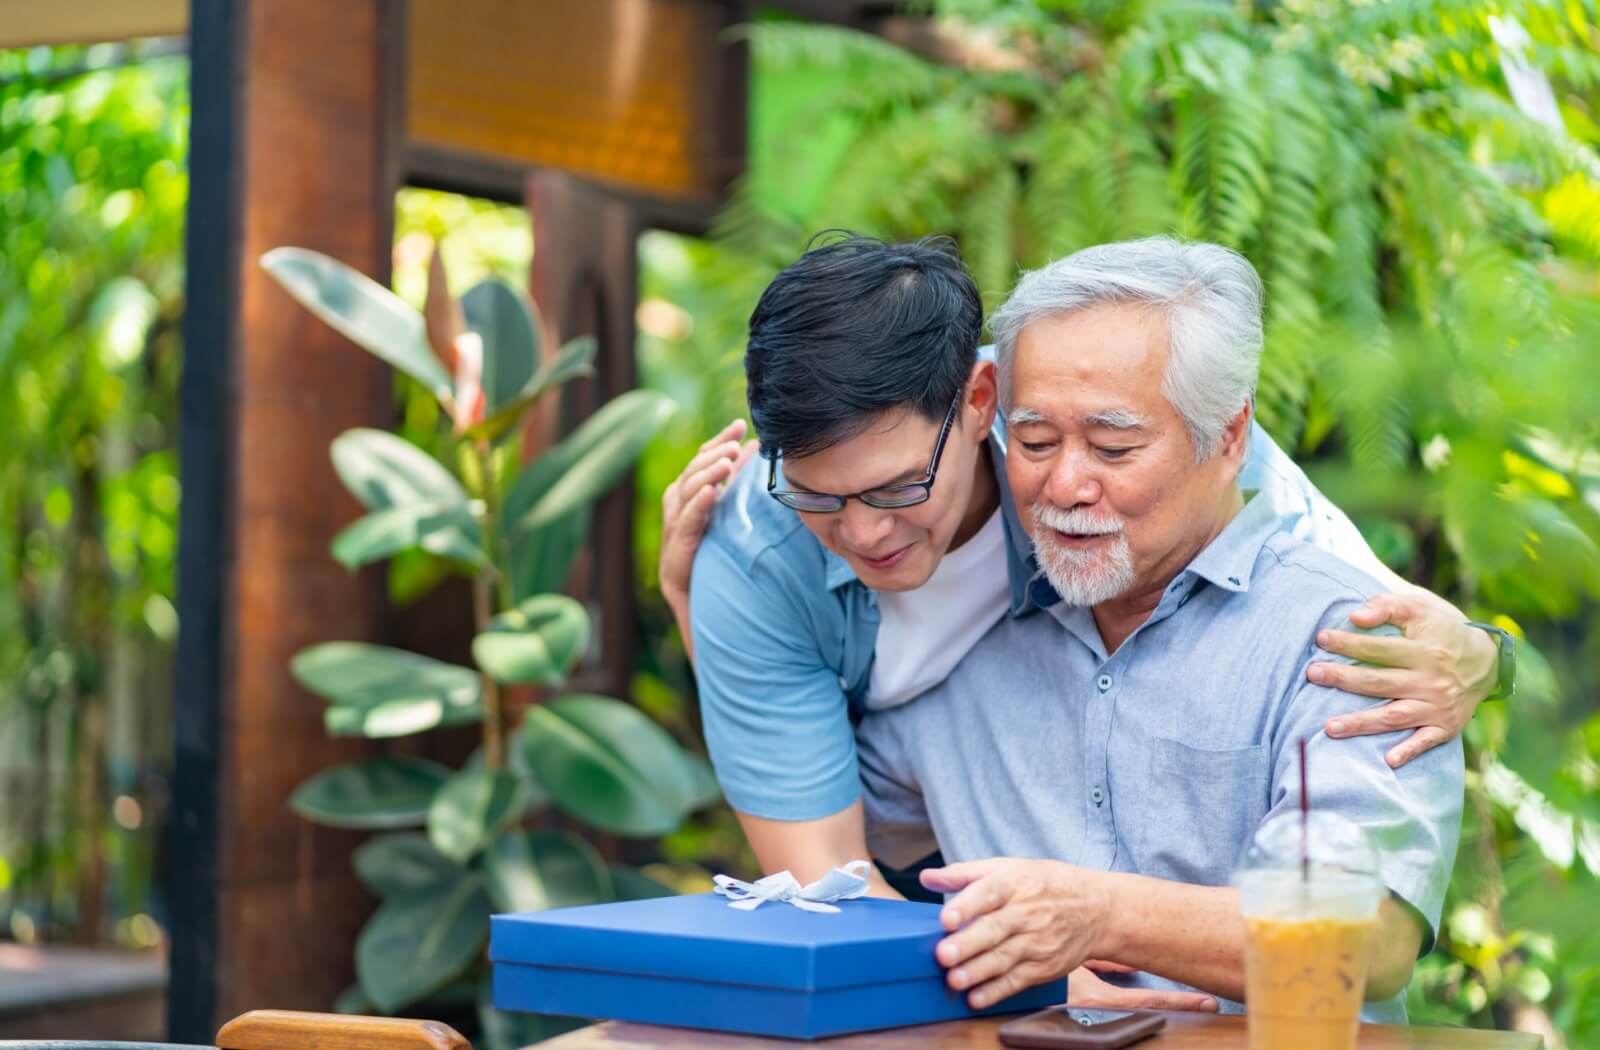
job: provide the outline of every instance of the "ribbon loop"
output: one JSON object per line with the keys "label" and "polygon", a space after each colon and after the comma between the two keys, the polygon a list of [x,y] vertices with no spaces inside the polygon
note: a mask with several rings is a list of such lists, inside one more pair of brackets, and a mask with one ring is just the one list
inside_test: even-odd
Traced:
{"label": "ribbon loop", "polygon": [[859,898],[865,894],[869,884],[870,860],[854,860],[839,868],[832,869],[823,878],[804,886],[787,870],[775,873],[751,883],[720,874],[714,877],[715,892],[730,899],[730,907],[751,912],[767,901],[786,902],[809,912],[834,913],[841,911],[831,902]]}

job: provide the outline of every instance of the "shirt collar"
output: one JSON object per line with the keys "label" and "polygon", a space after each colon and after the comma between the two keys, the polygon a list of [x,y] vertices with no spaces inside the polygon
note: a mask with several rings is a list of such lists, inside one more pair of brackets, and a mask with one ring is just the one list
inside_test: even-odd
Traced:
{"label": "shirt collar", "polygon": [[1252,572],[1262,547],[1279,528],[1277,513],[1270,500],[1257,498],[1249,493],[1245,506],[1211,543],[1194,558],[1179,576],[1192,575],[1224,589],[1236,592],[1248,592]]}
{"label": "shirt collar", "polygon": [[825,582],[827,589],[831,591],[857,580],[857,576],[846,560],[824,546],[823,551],[825,567]]}

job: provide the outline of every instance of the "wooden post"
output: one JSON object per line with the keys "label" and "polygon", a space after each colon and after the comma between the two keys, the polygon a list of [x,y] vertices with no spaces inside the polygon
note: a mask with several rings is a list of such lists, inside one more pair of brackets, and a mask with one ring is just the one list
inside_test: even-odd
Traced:
{"label": "wooden post", "polygon": [[[530,293],[561,341],[581,335],[595,335],[599,345],[595,379],[571,383],[563,390],[560,429],[566,432],[597,408],[636,385],[635,316],[637,301],[637,242],[641,227],[632,205],[563,172],[537,170],[528,177],[526,198],[538,242],[530,273]],[[577,593],[597,613],[598,661],[581,671],[586,686],[623,698],[628,697],[635,643],[632,540],[633,494],[630,481],[625,481],[596,504],[586,558],[581,556],[578,571],[588,576],[578,582]]]}
{"label": "wooden post", "polygon": [[394,25],[381,0],[192,0],[193,102],[184,375],[182,379],[180,620],[175,697],[175,799],[168,890],[173,937],[169,1021],[173,1039],[206,1043],[220,1020],[253,1007],[326,1008],[352,977],[350,944],[373,904],[349,870],[353,836],[312,827],[287,810],[288,796],[306,777],[331,765],[371,754],[371,744],[326,737],[321,704],[293,682],[288,661],[301,647],[331,639],[379,639],[387,617],[380,574],[347,575],[327,554],[330,537],[360,512],[331,469],[327,445],[351,425],[386,425],[394,414],[391,372],[303,310],[259,269],[257,259],[283,243],[315,247],[385,282],[389,268],[395,173],[392,110]]}

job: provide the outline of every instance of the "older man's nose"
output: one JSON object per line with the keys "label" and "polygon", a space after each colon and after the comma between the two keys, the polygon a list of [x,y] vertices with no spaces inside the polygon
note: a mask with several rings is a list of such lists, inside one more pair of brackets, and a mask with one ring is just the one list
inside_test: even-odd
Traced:
{"label": "older man's nose", "polygon": [[1066,454],[1052,470],[1047,480],[1045,496],[1053,504],[1066,510],[1081,505],[1092,505],[1102,497],[1101,486],[1079,457]]}

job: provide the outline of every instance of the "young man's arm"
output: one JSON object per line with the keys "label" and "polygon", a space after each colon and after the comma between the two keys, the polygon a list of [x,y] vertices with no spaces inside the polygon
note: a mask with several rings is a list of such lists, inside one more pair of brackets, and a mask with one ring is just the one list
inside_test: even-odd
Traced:
{"label": "young man's arm", "polygon": [[[830,869],[856,859],[868,859],[862,801],[858,799],[839,812],[816,820],[790,821],[771,820],[735,810],[741,826],[764,872],[790,870],[802,884],[818,879]],[[871,871],[869,896],[901,898],[884,880],[875,866]]]}
{"label": "young man's arm", "polygon": [[1397,638],[1337,630],[1323,631],[1316,644],[1330,653],[1372,665],[1355,669],[1333,661],[1311,664],[1308,680],[1388,702],[1368,706],[1324,727],[1331,737],[1349,737],[1415,729],[1391,748],[1385,759],[1396,767],[1458,736],[1483,700],[1497,687],[1499,658],[1497,642],[1485,632],[1467,625],[1467,617],[1445,600],[1401,578],[1379,559],[1350,519],[1319,490],[1258,423],[1254,421],[1241,486],[1257,491],[1255,498],[1269,500],[1294,536],[1330,553],[1379,580],[1391,593],[1377,595],[1350,616],[1353,625],[1365,632],[1388,624],[1401,632]]}
{"label": "young man's arm", "polygon": [[[861,785],[854,736],[838,669],[829,665],[811,631],[815,610],[806,606],[806,582],[795,567],[781,562],[753,564],[714,534],[701,543],[694,560],[695,585],[688,617],[695,644],[697,681],[706,740],[723,792],[735,812],[764,872],[790,871],[805,884],[853,860],[868,858],[860,797]],[[899,896],[873,871],[871,893],[878,896]]]}

